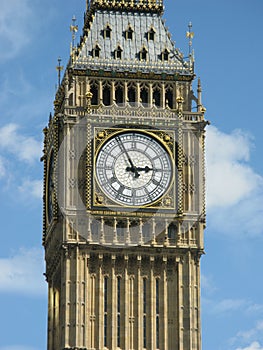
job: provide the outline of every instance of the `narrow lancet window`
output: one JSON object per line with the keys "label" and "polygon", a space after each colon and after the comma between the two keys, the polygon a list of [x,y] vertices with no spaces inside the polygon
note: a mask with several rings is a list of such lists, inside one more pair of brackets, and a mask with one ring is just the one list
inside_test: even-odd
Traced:
{"label": "narrow lancet window", "polygon": [[156,282],[156,348],[159,349],[159,328],[160,310],[160,297],[159,292],[160,287],[159,284],[159,280],[157,277]]}
{"label": "narrow lancet window", "polygon": [[147,346],[147,279],[145,278],[143,278],[143,347],[146,348]]}
{"label": "narrow lancet window", "polygon": [[121,343],[121,277],[118,276],[117,281],[117,346],[120,347]]}
{"label": "narrow lancet window", "polygon": [[105,106],[109,106],[111,103],[111,88],[107,85],[105,85],[103,89],[103,103]]}
{"label": "narrow lancet window", "polygon": [[107,347],[107,338],[108,328],[107,330],[108,324],[108,277],[105,277],[104,280],[104,347]]}

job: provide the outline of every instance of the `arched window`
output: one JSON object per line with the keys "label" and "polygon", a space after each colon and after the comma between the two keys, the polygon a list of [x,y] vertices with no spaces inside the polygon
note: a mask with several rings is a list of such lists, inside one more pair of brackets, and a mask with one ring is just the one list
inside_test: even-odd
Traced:
{"label": "arched window", "polygon": [[171,89],[167,89],[167,90],[165,94],[165,98],[166,106],[167,106],[172,109],[173,109],[173,91]]}
{"label": "arched window", "polygon": [[99,45],[97,44],[96,44],[93,49],[92,52],[93,59],[94,58],[98,58],[100,57],[100,53],[101,49]]}
{"label": "arched window", "polygon": [[154,41],[155,39],[156,30],[155,30],[153,26],[151,26],[151,27],[147,34],[148,41]]}
{"label": "arched window", "polygon": [[98,86],[96,84],[92,84],[90,90],[90,91],[92,94],[91,104],[93,105],[97,105],[99,104],[98,99]]}
{"label": "arched window", "polygon": [[134,31],[130,24],[129,25],[125,32],[125,39],[127,40],[131,40],[133,39],[133,35]]}
{"label": "arched window", "polygon": [[166,49],[162,51],[161,56],[161,60],[164,61],[168,61],[169,59],[169,54],[171,52],[167,49]]}
{"label": "arched window", "polygon": [[107,85],[106,84],[103,88],[103,103],[106,107],[107,106],[111,105],[111,88]]}
{"label": "arched window", "polygon": [[145,87],[144,86],[141,90],[140,96],[141,100],[141,103],[146,104],[148,104],[148,89]]}
{"label": "arched window", "polygon": [[122,85],[118,85],[115,90],[115,95],[116,103],[119,104],[123,104],[124,102],[124,94],[123,87]]}
{"label": "arched window", "polygon": [[128,100],[130,104],[131,102],[131,104],[136,102],[136,91],[134,85],[130,85],[128,88]]}
{"label": "arched window", "polygon": [[122,59],[122,54],[123,50],[120,45],[119,45],[115,51],[114,50],[114,55],[115,59]]}
{"label": "arched window", "polygon": [[144,46],[139,53],[139,58],[140,60],[144,60],[146,61],[148,57],[148,52],[146,48]]}
{"label": "arched window", "polygon": [[68,101],[69,105],[69,106],[73,106],[73,93],[70,93]]}
{"label": "arched window", "polygon": [[161,94],[159,89],[158,88],[154,88],[153,93],[153,102],[155,106],[160,107],[161,105]]}
{"label": "arched window", "polygon": [[104,40],[105,39],[111,39],[111,36],[112,30],[109,24],[107,24],[103,31]]}

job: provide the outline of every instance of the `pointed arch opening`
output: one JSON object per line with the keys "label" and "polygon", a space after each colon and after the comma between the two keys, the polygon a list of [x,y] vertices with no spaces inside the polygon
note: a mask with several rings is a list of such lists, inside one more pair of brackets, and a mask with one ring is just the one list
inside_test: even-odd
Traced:
{"label": "pointed arch opening", "polygon": [[166,90],[165,95],[165,102],[166,106],[170,108],[171,109],[175,108],[174,107],[173,91],[172,87],[168,87]]}
{"label": "pointed arch opening", "polygon": [[105,84],[103,88],[103,103],[106,107],[107,106],[111,105],[111,89],[109,85]]}
{"label": "pointed arch opening", "polygon": [[136,89],[134,85],[133,84],[129,84],[131,85],[128,85],[128,100],[130,104],[134,104],[136,101]]}
{"label": "pointed arch opening", "polygon": [[112,29],[110,25],[108,24],[107,24],[104,29],[103,31],[103,35],[104,39],[111,39]]}
{"label": "pointed arch opening", "polygon": [[154,27],[152,25],[147,33],[147,37],[148,41],[154,41],[155,39],[156,31]]}
{"label": "pointed arch opening", "polygon": [[142,61],[146,61],[148,58],[148,50],[145,48],[147,47],[143,47],[139,53],[139,59]]}
{"label": "pointed arch opening", "polygon": [[122,59],[122,55],[123,51],[122,47],[119,45],[118,46],[115,50],[114,53],[114,58],[117,59]]}
{"label": "pointed arch opening", "polygon": [[97,105],[99,104],[98,91],[98,85],[94,82],[90,84],[90,92],[92,93],[91,104],[92,105]]}
{"label": "pointed arch opening", "polygon": [[131,25],[129,24],[125,32],[125,39],[128,40],[133,40],[133,35],[134,31]]}
{"label": "pointed arch opening", "polygon": [[123,104],[124,102],[124,89],[122,85],[123,84],[118,84],[115,89],[115,96],[116,104]]}
{"label": "pointed arch opening", "polygon": [[92,52],[93,59],[94,58],[99,58],[100,56],[101,49],[99,45],[97,44],[96,44],[93,49]]}
{"label": "pointed arch opening", "polygon": [[168,61],[169,60],[169,56],[170,52],[167,48],[163,50],[161,54],[161,60],[164,61]]}
{"label": "pointed arch opening", "polygon": [[161,90],[159,86],[157,85],[156,84],[153,88],[153,103],[156,107],[160,108],[161,106]]}
{"label": "pointed arch opening", "polygon": [[141,89],[140,95],[141,101],[142,104],[147,105],[149,102],[149,91],[147,87],[145,86],[144,85]]}

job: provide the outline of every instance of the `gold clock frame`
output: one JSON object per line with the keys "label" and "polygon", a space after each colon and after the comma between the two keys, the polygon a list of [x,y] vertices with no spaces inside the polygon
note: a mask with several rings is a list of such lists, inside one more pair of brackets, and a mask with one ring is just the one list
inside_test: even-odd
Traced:
{"label": "gold clock frame", "polygon": [[[118,210],[128,211],[145,210],[150,211],[163,210],[176,211],[176,174],[175,176],[176,168],[176,136],[175,131],[146,128],[124,127],[120,127],[94,126],[93,133],[94,136],[93,141],[93,171],[92,169],[93,178],[92,207],[96,209],[109,209],[113,211]],[[151,203],[140,206],[124,205],[115,202],[104,193],[99,184],[96,173],[96,159],[101,148],[110,138],[126,132],[135,132],[147,135],[153,138],[162,145],[162,147],[166,150],[170,157],[172,168],[172,177],[168,188],[162,196]]]}

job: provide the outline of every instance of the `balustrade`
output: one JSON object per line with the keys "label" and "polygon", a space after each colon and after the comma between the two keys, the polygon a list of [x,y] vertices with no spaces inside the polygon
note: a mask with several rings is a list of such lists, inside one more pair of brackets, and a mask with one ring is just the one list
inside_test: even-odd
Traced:
{"label": "balustrade", "polygon": [[[102,216],[100,217],[88,217],[87,222],[87,228],[86,237],[81,237],[79,235],[78,239],[81,240],[84,238],[91,244],[97,244],[113,246],[152,246],[169,247],[192,246],[194,247],[198,245],[197,236],[198,238],[198,230],[193,224],[189,222],[183,227],[175,221],[171,222],[168,218],[165,221],[153,218],[149,219],[129,217],[121,218]],[[84,236],[82,231],[81,236]],[[73,237],[70,235],[69,239]]]}

